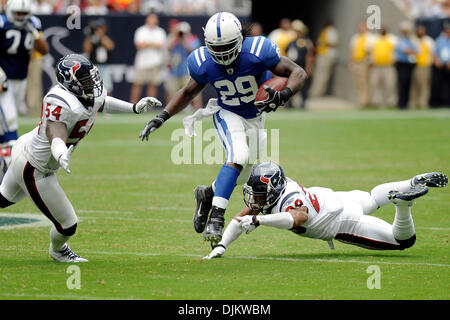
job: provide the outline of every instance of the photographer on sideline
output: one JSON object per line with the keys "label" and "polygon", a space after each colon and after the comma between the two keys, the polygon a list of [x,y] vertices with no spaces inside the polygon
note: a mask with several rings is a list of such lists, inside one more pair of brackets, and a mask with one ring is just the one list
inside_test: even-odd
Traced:
{"label": "photographer on sideline", "polygon": [[[170,60],[169,61],[168,67],[170,71],[170,76],[171,80],[168,87],[169,95],[169,100],[175,93],[186,85],[189,79],[187,64],[187,60],[190,53],[201,46],[200,40],[196,35],[192,34],[190,25],[186,22],[179,22],[174,27],[171,34],[169,35],[168,48]],[[196,110],[202,107],[202,98],[200,94],[193,101],[193,105]]]}
{"label": "photographer on sideline", "polygon": [[84,29],[85,39],[83,46],[83,51],[88,54],[88,58],[96,65],[103,80],[108,93],[111,94],[113,90],[113,83],[110,71],[108,66],[109,54],[115,47],[115,43],[106,35],[107,29],[106,21],[102,18],[93,21]]}

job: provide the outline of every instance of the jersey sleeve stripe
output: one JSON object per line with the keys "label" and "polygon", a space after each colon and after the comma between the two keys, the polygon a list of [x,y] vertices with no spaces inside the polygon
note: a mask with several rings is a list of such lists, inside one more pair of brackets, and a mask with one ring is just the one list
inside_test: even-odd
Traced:
{"label": "jersey sleeve stripe", "polygon": [[203,63],[204,62],[206,61],[205,53],[204,52],[205,48],[201,47],[203,48],[200,48],[200,55]]}
{"label": "jersey sleeve stripe", "polygon": [[199,68],[201,66],[201,62],[199,57],[199,53],[197,52],[201,49],[196,49],[198,50],[195,50],[194,54],[196,61],[198,65]]}
{"label": "jersey sleeve stripe", "polygon": [[264,38],[261,38],[261,42],[260,40],[256,53],[254,54],[259,57],[259,55],[261,51],[262,47],[264,43]]}
{"label": "jersey sleeve stripe", "polygon": [[63,98],[55,94],[48,94],[46,98],[54,98],[59,100],[63,102],[70,108],[70,106],[68,102]]}
{"label": "jersey sleeve stripe", "polygon": [[251,48],[250,53],[254,54],[254,52],[256,45],[257,41],[261,38],[259,37],[255,37],[253,40]]}
{"label": "jersey sleeve stripe", "polygon": [[295,191],[290,193],[284,197],[280,204],[280,211],[286,201],[289,199],[295,194],[300,193],[297,191]]}

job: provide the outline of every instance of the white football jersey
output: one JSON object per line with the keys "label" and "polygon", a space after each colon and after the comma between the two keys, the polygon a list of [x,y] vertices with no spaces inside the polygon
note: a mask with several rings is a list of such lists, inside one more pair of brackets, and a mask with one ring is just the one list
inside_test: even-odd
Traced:
{"label": "white football jersey", "polygon": [[308,218],[304,225],[293,230],[295,232],[303,236],[320,239],[328,240],[334,237],[334,232],[333,228],[337,228],[337,224],[333,223],[339,213],[343,211],[343,206],[341,202],[336,196],[332,189],[319,187],[313,187],[307,188],[287,177],[287,185],[285,190],[276,204],[272,209],[270,213],[286,212],[293,208],[304,206],[308,207]]}
{"label": "white football jersey", "polygon": [[43,99],[43,105],[41,113],[41,121],[37,127],[28,133],[27,142],[25,146],[25,151],[29,162],[37,169],[43,172],[51,172],[56,171],[59,167],[57,160],[53,158],[51,151],[51,145],[46,134],[47,121],[62,122],[67,126],[67,146],[74,145],[75,147],[82,138],[87,135],[94,123],[98,110],[103,106],[106,96],[106,90],[104,87],[101,97],[95,98],[93,107],[86,109],[77,97],[59,85],[52,87]]}

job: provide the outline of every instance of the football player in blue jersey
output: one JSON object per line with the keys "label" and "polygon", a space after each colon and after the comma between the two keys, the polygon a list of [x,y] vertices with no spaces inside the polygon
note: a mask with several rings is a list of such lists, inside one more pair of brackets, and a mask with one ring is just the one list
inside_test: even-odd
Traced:
{"label": "football player in blue jersey", "polygon": [[5,14],[0,15],[0,146],[1,154],[8,161],[10,158],[10,149],[18,137],[18,117],[17,108],[25,101],[26,81],[30,56],[33,49],[44,55],[48,53],[49,49],[49,45],[42,36],[41,29],[41,21],[36,17],[31,15],[31,0],[9,0],[6,5]]}
{"label": "football player in blue jersey", "polygon": [[[269,40],[262,36],[254,37],[247,37],[242,29],[240,21],[232,13],[220,12],[211,17],[204,28],[205,46],[196,49],[188,56],[188,67],[190,79],[186,86],[177,92],[161,114],[147,123],[140,135],[141,140],[148,139],[149,134],[157,129],[172,116],[184,109],[209,83],[217,90],[217,111],[213,115],[213,123],[226,151],[226,160],[219,172],[215,181],[209,186],[198,186],[195,190],[197,205],[194,215],[194,228],[199,233],[204,232],[204,239],[214,244],[220,242],[225,221],[224,215],[228,202],[240,176],[244,183],[246,177],[241,172],[249,162],[251,157],[247,139],[250,130],[257,130],[258,145],[264,145],[266,137],[264,130],[265,112],[270,112],[285,104],[293,94],[299,90],[307,77],[304,70],[286,57],[281,57],[279,48]],[[279,76],[288,77],[287,87],[279,92],[266,87],[268,98],[256,106],[255,99],[258,89],[264,82],[272,77],[272,73]]]}

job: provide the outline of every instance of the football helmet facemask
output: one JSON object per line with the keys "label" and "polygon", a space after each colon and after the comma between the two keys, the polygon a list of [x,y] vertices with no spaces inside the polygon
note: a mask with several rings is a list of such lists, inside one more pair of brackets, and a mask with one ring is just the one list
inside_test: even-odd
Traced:
{"label": "football helmet facemask", "polygon": [[90,60],[83,56],[78,54],[70,54],[60,59],[55,70],[57,82],[80,99],[84,100],[84,102],[88,102],[86,105],[91,106],[94,99],[101,96],[103,92],[103,82],[100,76],[97,68]]}
{"label": "football helmet facemask", "polygon": [[8,0],[5,10],[6,15],[7,19],[17,27],[22,28],[28,21],[31,16],[31,0]]}
{"label": "football helmet facemask", "polygon": [[222,65],[230,65],[237,57],[241,51],[243,39],[241,23],[240,22],[235,15],[227,12],[219,12],[212,16],[208,21],[206,25],[203,29],[204,31],[205,43],[208,51],[215,62]]}
{"label": "football helmet facemask", "polygon": [[263,211],[268,209],[274,205],[278,201],[286,187],[287,181],[282,168],[278,165],[272,162],[262,162],[264,163],[257,164],[253,166],[250,176],[248,180],[243,187],[244,202],[250,209],[254,210]]}

